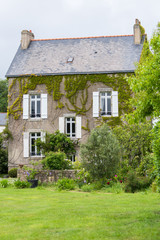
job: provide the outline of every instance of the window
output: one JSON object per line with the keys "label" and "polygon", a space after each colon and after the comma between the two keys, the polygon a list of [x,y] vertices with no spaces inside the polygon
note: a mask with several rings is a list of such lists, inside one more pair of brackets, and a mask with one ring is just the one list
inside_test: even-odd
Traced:
{"label": "window", "polygon": [[118,117],[118,93],[117,91],[113,91],[110,89],[101,89],[101,90],[97,92],[93,92],[93,117],[106,116]]}
{"label": "window", "polygon": [[36,156],[37,157],[43,157],[41,153],[41,150],[40,152],[36,145],[36,140],[40,138],[44,143],[45,141],[45,132],[40,130],[36,132],[23,132],[23,157],[27,158],[30,157]]}
{"label": "window", "polygon": [[74,57],[70,57],[67,59],[67,63],[72,63],[74,59]]}
{"label": "window", "polygon": [[101,92],[100,95],[100,115],[111,115],[111,92]]}
{"label": "window", "polygon": [[64,113],[64,117],[59,117],[59,131],[62,133],[66,133],[68,137],[73,138],[81,138],[81,117],[79,117],[71,116],[70,114],[66,114],[66,116]]}
{"label": "window", "polygon": [[75,118],[73,117],[69,118],[65,118],[66,124],[66,129],[65,130],[67,131],[65,131],[68,137],[74,138],[76,136],[75,125]]}
{"label": "window", "polygon": [[30,156],[41,156],[41,151],[37,148],[36,144],[36,140],[40,138],[41,138],[41,133],[39,132],[35,133],[30,133]]}
{"label": "window", "polygon": [[29,118],[37,120],[35,119],[39,118],[46,119],[47,117],[47,94],[24,94],[23,97],[23,119],[29,119]]}
{"label": "window", "polygon": [[76,161],[74,153],[73,155],[71,155],[70,159],[73,163],[74,162]]}
{"label": "window", "polygon": [[30,98],[30,117],[33,118],[37,118],[41,117],[41,98],[40,94],[36,95],[31,95]]}

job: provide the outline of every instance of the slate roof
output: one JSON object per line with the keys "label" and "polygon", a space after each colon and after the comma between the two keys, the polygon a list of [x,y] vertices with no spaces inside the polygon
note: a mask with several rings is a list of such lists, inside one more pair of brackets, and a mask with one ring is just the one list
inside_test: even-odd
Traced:
{"label": "slate roof", "polygon": [[[127,35],[125,36],[114,36],[94,37],[62,39],[56,39],[32,40],[28,48],[29,49],[22,50],[20,46],[7,72],[6,77],[14,77],[33,74],[40,75],[52,75],[81,74],[104,73],[129,72],[134,72],[135,68],[135,63],[139,62],[141,54],[142,48],[142,44],[134,45],[134,35]],[[72,62],[67,62],[67,58],[74,58]],[[144,35],[142,43],[143,43],[145,37]]]}
{"label": "slate roof", "polygon": [[7,113],[0,113],[0,126],[5,126],[7,122]]}

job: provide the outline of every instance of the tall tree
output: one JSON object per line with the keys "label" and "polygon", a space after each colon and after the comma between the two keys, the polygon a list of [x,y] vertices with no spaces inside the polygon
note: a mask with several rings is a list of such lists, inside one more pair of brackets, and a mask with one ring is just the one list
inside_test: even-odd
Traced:
{"label": "tall tree", "polygon": [[8,100],[8,81],[6,80],[0,80],[0,112],[7,112],[7,107],[8,103],[7,98]]}
{"label": "tall tree", "polygon": [[[158,23],[157,28],[154,33],[151,39],[150,46],[147,41],[144,45],[143,52],[140,63],[138,66],[134,77],[129,78],[128,81],[134,93],[134,97],[132,102],[136,108],[133,114],[134,118],[139,121],[145,119],[147,116],[158,117],[160,116],[160,23]],[[153,131],[153,142],[152,142],[154,157],[154,164],[157,184],[158,188],[158,192],[160,192],[160,149],[160,121],[159,121]]]}
{"label": "tall tree", "polygon": [[129,78],[128,81],[132,90],[134,93],[134,97],[132,101],[133,104],[136,109],[134,112],[134,117],[139,120],[143,119],[147,116],[151,116],[155,117],[160,116],[160,22],[157,26],[157,28],[154,33],[150,42],[150,44],[146,41],[143,48],[141,59],[136,71],[135,72],[135,76]]}

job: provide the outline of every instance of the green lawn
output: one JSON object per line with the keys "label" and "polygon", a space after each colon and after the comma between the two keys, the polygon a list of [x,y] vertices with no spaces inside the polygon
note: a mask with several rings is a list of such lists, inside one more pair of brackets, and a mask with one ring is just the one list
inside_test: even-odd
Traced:
{"label": "green lawn", "polygon": [[54,191],[50,188],[42,189],[18,189],[8,188],[4,189],[0,188],[0,240],[49,240],[63,240],[67,239],[70,240],[83,239],[81,240],[93,239],[100,240],[98,239],[122,240],[120,239],[131,240],[155,240],[160,239],[160,195],[155,193],[115,194],[98,193],[66,192],[58,192]]}

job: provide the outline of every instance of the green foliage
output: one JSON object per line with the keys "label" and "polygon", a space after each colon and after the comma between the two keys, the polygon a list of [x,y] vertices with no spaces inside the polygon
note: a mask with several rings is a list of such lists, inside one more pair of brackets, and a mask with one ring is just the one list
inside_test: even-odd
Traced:
{"label": "green foliage", "polygon": [[127,178],[125,184],[125,192],[129,192],[133,193],[140,190],[143,190],[149,187],[151,183],[150,179],[146,177],[137,178],[139,177],[137,176],[136,172],[132,171],[130,171],[127,176]]}
{"label": "green foliage", "polygon": [[81,189],[83,192],[89,192],[93,191],[93,186],[89,184],[86,184],[82,186]]}
{"label": "green foliage", "polygon": [[[150,122],[145,122],[147,123],[124,124],[121,126],[116,126],[113,130],[114,133],[119,141],[119,142],[121,146],[121,154],[122,156],[121,167],[124,168],[124,174],[128,171],[130,167],[134,169],[138,168],[140,166],[142,172],[140,172],[144,175],[148,174],[148,171],[151,166],[151,164],[153,168],[153,164],[149,161],[153,159],[151,157],[150,160],[145,159],[145,156],[151,153],[152,149],[151,145],[152,137],[151,131],[152,127]],[[143,160],[143,166],[145,167],[142,167],[141,163]]]}
{"label": "green foliage", "polygon": [[154,163],[156,176],[157,189],[159,193],[160,191],[160,120],[153,129],[153,147],[154,157],[155,155],[154,159]]}
{"label": "green foliage", "polygon": [[61,170],[70,169],[72,168],[72,164],[71,161],[67,160],[66,157],[65,153],[61,152],[49,152],[46,156],[42,161],[42,164],[44,169],[55,170]]}
{"label": "green foliage", "polygon": [[14,186],[19,189],[26,188],[30,188],[31,184],[30,183],[26,181],[22,181],[19,179],[14,182]]}
{"label": "green foliage", "polygon": [[160,25],[159,23],[156,32],[155,30],[149,45],[147,41],[146,43],[145,41],[141,59],[141,60],[135,72],[135,76],[131,76],[128,80],[129,83],[131,88],[134,93],[134,98],[132,101],[133,106],[137,109],[134,112],[134,117],[138,122],[138,120],[142,120],[147,116],[160,116],[160,94],[159,96],[160,88],[159,80],[160,78]]}
{"label": "green foliage", "polygon": [[[119,105],[119,117],[104,117],[103,120],[105,122],[107,121],[110,126],[114,126],[122,123],[120,117],[122,114],[132,112],[132,109],[129,104],[129,100],[131,96],[131,91],[128,84],[126,80],[126,76],[130,76],[134,74],[120,74],[103,74],[81,75],[77,75],[55,76],[40,76],[32,75],[28,77],[22,77],[13,79],[12,83],[9,87],[9,102],[8,115],[12,114],[16,120],[19,118],[22,112],[22,104],[23,94],[27,94],[29,90],[34,90],[38,86],[36,85],[45,84],[49,95],[53,94],[53,100],[57,102],[57,108],[62,108],[65,106],[60,101],[63,94],[60,91],[60,85],[64,77],[64,95],[68,101],[66,101],[66,106],[69,111],[84,115],[90,110],[92,106],[92,102],[88,103],[88,88],[96,83],[102,83],[114,90],[118,91]],[[87,126],[83,126],[83,130],[90,131],[89,125],[87,122]]]}
{"label": "green foliage", "polygon": [[46,141],[44,142],[39,139],[37,141],[37,145],[44,153],[51,152],[51,151],[54,152],[60,151],[65,153],[67,156],[68,157],[73,154],[75,153],[75,149],[76,143],[74,141],[67,137],[67,135],[58,131],[54,132],[56,133],[51,134],[47,133],[46,136]]}
{"label": "green foliage", "polygon": [[8,81],[6,80],[0,80],[0,112],[7,112],[8,98]]}
{"label": "green foliage", "polygon": [[120,158],[119,144],[116,138],[112,133],[107,124],[104,124],[104,125],[98,128],[92,130],[91,134],[88,139],[86,144],[82,144],[80,149],[80,153],[82,161],[82,164],[84,167],[90,174],[93,179],[99,179],[107,177],[109,178],[115,174]]}
{"label": "green foliage", "polygon": [[84,168],[82,169],[81,167],[81,169],[77,171],[76,175],[76,179],[75,180],[78,185],[80,188],[85,184],[87,183],[87,184],[91,182],[91,177],[89,173],[90,172],[87,172]]}
{"label": "green foliage", "polygon": [[1,179],[0,184],[2,188],[7,188],[9,185],[8,180],[6,179],[2,180]]}
{"label": "green foliage", "polygon": [[17,178],[17,168],[12,168],[8,173],[9,177],[13,178]]}
{"label": "green foliage", "polygon": [[8,172],[8,152],[6,148],[5,148],[3,143],[4,139],[2,134],[0,134],[0,174],[4,174]]}
{"label": "green foliage", "polygon": [[59,191],[60,190],[74,190],[76,186],[74,180],[72,179],[66,178],[62,178],[64,179],[59,179],[56,184],[56,185]]}

